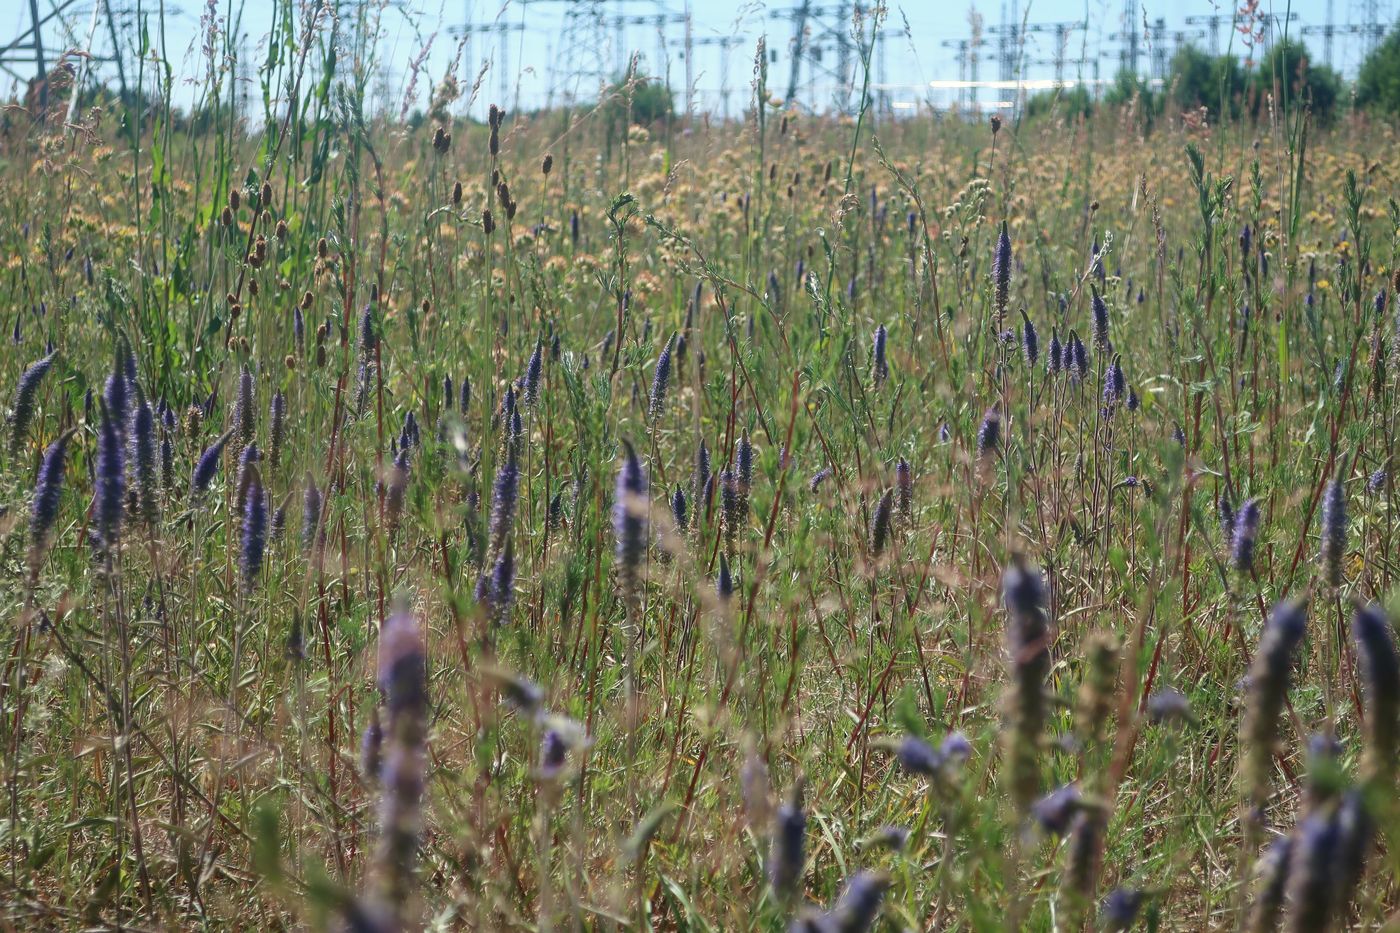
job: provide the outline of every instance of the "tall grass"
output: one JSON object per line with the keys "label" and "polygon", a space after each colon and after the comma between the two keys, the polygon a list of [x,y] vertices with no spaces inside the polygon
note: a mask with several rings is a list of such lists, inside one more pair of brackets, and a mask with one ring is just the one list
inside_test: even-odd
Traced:
{"label": "tall grass", "polygon": [[[233,62],[238,7],[210,11],[193,115],[169,104],[178,74],[153,15],[131,99],[78,107],[73,124],[11,106],[0,125],[1,377],[14,391],[0,482],[5,618],[0,699],[5,776],[0,912],[15,928],[313,927],[487,929],[773,929],[1372,928],[1395,920],[1394,720],[1400,707],[1392,627],[1397,229],[1393,128],[1355,115],[1324,131],[1282,93],[1262,123],[1203,127],[1109,111],[1071,120],[872,119],[869,63],[879,22],[863,24],[855,116],[817,117],[772,103],[762,47],[744,120],[630,128],[616,141],[598,111],[510,113],[484,124],[450,116],[478,87],[441,77],[421,126],[369,107],[381,8],[280,3],[261,63]],[[150,403],[150,445],[139,422],[112,410],[118,397]],[[260,100],[242,110],[238,75],[250,75]]]}

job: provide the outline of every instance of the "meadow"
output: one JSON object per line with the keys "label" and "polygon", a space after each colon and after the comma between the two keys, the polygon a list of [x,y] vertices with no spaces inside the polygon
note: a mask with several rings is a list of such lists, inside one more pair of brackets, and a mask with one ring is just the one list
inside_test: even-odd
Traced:
{"label": "meadow", "polygon": [[634,122],[629,87],[598,107],[455,118],[479,88],[422,74],[423,115],[372,113],[364,96],[375,61],[365,24],[286,7],[245,111],[215,28],[195,116],[163,103],[180,76],[155,54],[141,61],[135,99],[10,105],[0,117],[0,378],[8,395],[0,473],[0,768],[0,915],[9,929],[698,930],[1308,930],[1398,928],[1395,765],[1400,709],[1394,518],[1400,222],[1396,125],[1350,112],[1323,126],[1279,79],[1258,120],[1147,119],[1129,107],[1016,118],[804,114],[774,98],[761,48],[745,118]]}

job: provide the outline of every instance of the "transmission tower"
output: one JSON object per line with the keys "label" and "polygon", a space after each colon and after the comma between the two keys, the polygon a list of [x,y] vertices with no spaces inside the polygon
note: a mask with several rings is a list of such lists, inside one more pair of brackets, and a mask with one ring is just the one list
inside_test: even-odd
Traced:
{"label": "transmission tower", "polygon": [[[1056,82],[1062,82],[1070,42],[1072,35],[1085,29],[1087,25],[1081,21],[1063,21],[1059,22],[1045,22],[1022,24],[1015,24],[1013,28],[1019,33],[1023,32],[1028,36],[1038,36],[1042,34],[1049,34],[1053,36],[1054,48],[1050,58],[1038,60],[1034,64],[1042,65],[1049,64],[1053,66]],[[992,32],[998,31],[993,27]]]}
{"label": "transmission tower", "polygon": [[1209,37],[1209,48],[1212,55],[1218,55],[1222,52],[1219,39],[1221,26],[1226,25],[1233,26],[1235,19],[1234,15],[1212,14],[1210,15],[1195,15],[1185,17],[1184,22],[1191,26],[1204,26]]}
{"label": "transmission tower", "polygon": [[[454,36],[465,37],[465,59],[476,67],[473,55],[473,39],[477,36],[495,37],[494,55],[487,55],[491,60],[491,67],[496,70],[499,83],[499,99],[503,107],[512,100],[509,55],[510,34],[522,34],[527,29],[522,22],[496,22],[466,23],[449,27],[448,33]],[[517,97],[510,105],[512,110],[518,110],[518,86],[517,82]]]}
{"label": "transmission tower", "polygon": [[1137,7],[1135,0],[1124,0],[1124,29],[1121,35],[1124,45],[1120,54],[1120,67],[1130,74],[1135,75],[1139,74],[1140,38],[1138,30]]}
{"label": "transmission tower", "polygon": [[742,45],[744,40],[735,35],[691,37],[672,41],[672,46],[682,46],[682,54],[686,62],[687,84],[687,111],[693,115],[697,93],[697,73],[694,62],[696,48],[715,47],[719,49],[719,82],[718,91],[723,119],[728,120],[730,116],[730,99],[729,72],[730,56],[732,49]]}
{"label": "transmission tower", "polygon": [[[832,102],[840,112],[850,112],[855,65],[859,51],[869,39],[868,29],[874,29],[874,7],[860,2],[820,5],[803,0],[798,6],[770,12],[770,18],[788,20],[793,24],[793,38],[788,49],[791,56],[786,100],[790,103],[799,101],[805,91],[811,107],[815,110],[819,84],[824,79],[832,84]],[[884,54],[877,49],[875,57],[875,85],[885,86]],[[854,22],[860,22],[860,35],[855,35]],[[834,55],[834,65],[827,59]]]}
{"label": "transmission tower", "polygon": [[1171,33],[1173,52],[1173,56],[1179,54],[1184,47],[1206,36],[1205,30],[1176,30]]}
{"label": "transmission tower", "polygon": [[[73,50],[81,50],[82,54],[73,56],[78,62],[73,81],[74,87],[69,100],[68,114],[71,118],[81,88],[94,64],[115,63],[118,75],[120,93],[125,97],[127,89],[117,23],[120,17],[133,15],[128,10],[112,10],[108,0],[93,0],[90,7],[83,6],[79,0],[48,0],[46,12],[41,12],[39,0],[17,0],[25,17],[19,34],[0,48],[0,69],[22,84],[31,86],[35,95],[35,102],[42,112],[48,105],[49,77],[53,64]],[[110,53],[99,52],[97,35],[105,31],[111,43]],[[56,45],[45,41],[45,32],[59,32],[63,41]],[[79,32],[74,26],[86,16],[87,22],[86,33]]]}
{"label": "transmission tower", "polygon": [[978,49],[989,44],[986,40],[948,39],[941,42],[944,47],[956,49],[959,71],[956,106],[960,110],[976,108],[979,61]]}
{"label": "transmission tower", "polygon": [[1322,35],[1323,55],[1324,63],[1331,68],[1334,63],[1334,41],[1338,36],[1361,37],[1363,46],[1363,54],[1369,54],[1382,37],[1384,29],[1375,0],[1367,0],[1364,11],[1368,17],[1365,22],[1357,23],[1337,24],[1334,19],[1333,2],[1329,0],[1326,10],[1326,18],[1323,24],[1304,25],[1300,30],[1303,35]]}
{"label": "transmission tower", "polygon": [[633,50],[628,43],[627,32],[628,27],[639,26],[650,26],[655,30],[657,45],[657,60],[654,64],[654,77],[660,77],[660,70],[665,67],[667,57],[666,48],[669,43],[666,31],[669,26],[687,27],[689,20],[689,14],[652,13],[654,14],[630,14],[607,16],[603,21],[605,26],[612,29],[615,37],[615,52],[619,57],[618,72],[624,71],[627,67],[626,62]]}

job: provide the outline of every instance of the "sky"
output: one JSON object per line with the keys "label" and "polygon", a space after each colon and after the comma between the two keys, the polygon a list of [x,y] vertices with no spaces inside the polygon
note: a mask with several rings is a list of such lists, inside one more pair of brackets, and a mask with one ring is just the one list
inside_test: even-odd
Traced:
{"label": "sky", "polygon": [[[370,95],[378,107],[401,112],[412,63],[421,58],[428,80],[420,80],[410,107],[422,106],[431,83],[440,79],[459,57],[458,78],[469,89],[485,66],[475,102],[463,101],[458,109],[479,117],[492,102],[517,110],[595,98],[600,82],[621,73],[635,53],[642,71],[668,79],[678,107],[737,116],[749,99],[757,40],[766,35],[770,89],[783,96],[791,80],[795,0],[400,0],[390,0],[382,14],[378,51],[384,68]],[[1109,81],[1120,67],[1127,18],[1124,0],[1030,0],[945,4],[924,0],[889,0],[889,12],[871,71],[879,101],[901,111],[976,101],[982,108],[1015,98],[1015,90],[999,85],[998,32],[1008,23],[1028,23],[1016,78],[1034,88],[1053,82],[1059,41],[1053,23],[1086,24],[1066,34],[1063,79]],[[1159,66],[1184,39],[1211,50],[1206,25],[1186,23],[1187,17],[1223,17],[1216,38],[1221,53],[1231,39],[1230,0],[1218,6],[1209,0],[1139,0],[1134,8],[1141,51],[1138,71],[1153,74],[1154,48],[1162,48]],[[820,63],[801,67],[797,86],[799,103],[819,110],[849,99],[852,68],[841,72],[838,33],[850,34],[850,20],[836,15],[840,0],[811,0],[813,8],[834,12],[808,20],[807,47],[819,51]],[[1331,20],[1340,26],[1365,22],[1367,0],[1259,0],[1259,11],[1273,15],[1278,36],[1290,11],[1297,18],[1286,24],[1291,36],[1304,38],[1318,62],[1324,58],[1323,36],[1304,33]],[[197,0],[172,0],[183,7],[166,22],[167,55],[180,79],[203,73],[200,16],[208,7]],[[272,0],[243,0],[240,39],[247,61],[257,61],[273,16]],[[84,0],[66,32],[54,24],[44,31],[48,47],[86,47],[93,0]],[[1367,49],[1363,38],[1340,33],[1332,42],[1332,64],[1346,75],[1353,75]],[[27,3],[0,2],[0,45],[27,27]],[[978,89],[972,90],[971,58],[957,47],[972,37],[979,16],[983,43],[977,54]],[[1393,22],[1395,0],[1375,0],[1384,23]],[[178,104],[192,101],[195,89],[185,80],[176,95]],[[0,74],[0,94],[9,97],[16,87],[12,76]],[[1165,21],[1165,32],[1157,42],[1142,25]],[[94,51],[110,53],[111,43],[99,30]],[[692,41],[689,69],[685,57],[686,13]],[[137,0],[111,0],[113,9],[135,9]],[[453,31],[467,22],[476,27],[466,39]],[[239,0],[208,0],[223,12]],[[1237,34],[1232,47],[1242,58],[1246,52]],[[157,8],[158,0],[142,0],[145,9]]]}

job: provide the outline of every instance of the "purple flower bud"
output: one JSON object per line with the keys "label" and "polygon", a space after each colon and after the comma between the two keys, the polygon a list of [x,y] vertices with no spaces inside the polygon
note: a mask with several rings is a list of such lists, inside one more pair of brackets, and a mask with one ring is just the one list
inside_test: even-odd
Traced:
{"label": "purple flower bud", "polygon": [[1088,377],[1090,366],[1087,348],[1077,334],[1071,331],[1071,341],[1069,349],[1073,356],[1072,364],[1068,367],[1076,378],[1082,379]]}
{"label": "purple flower bud", "polygon": [[305,478],[305,490],[303,500],[302,547],[309,551],[317,537],[317,530],[321,520],[322,502],[322,494],[316,484],[312,475],[308,472]]}
{"label": "purple flower bud", "polygon": [[1047,353],[1047,373],[1051,376],[1057,375],[1061,369],[1063,361],[1063,348],[1056,328],[1052,328],[1052,332]]}
{"label": "purple flower bud", "polygon": [[736,447],[736,457],[737,477],[741,494],[747,497],[752,487],[752,480],[754,451],[747,432],[740,437]]}
{"label": "purple flower bud", "polygon": [[895,756],[900,767],[907,773],[931,777],[936,776],[942,768],[944,760],[940,752],[923,739],[913,735],[909,735],[902,739],[896,749]]}
{"label": "purple flower bud", "polygon": [[882,323],[876,329],[874,333],[872,353],[872,371],[874,383],[877,387],[881,385],[888,379],[889,371],[887,356],[887,330]]}
{"label": "purple flower bud", "polygon": [[1254,890],[1254,900],[1250,907],[1245,929],[1249,931],[1267,931],[1277,929],[1278,918],[1283,906],[1293,839],[1289,836],[1277,837],[1260,858],[1256,866]]}
{"label": "purple flower bud", "polygon": [[546,781],[553,781],[562,774],[566,766],[567,760],[568,745],[559,731],[551,728],[545,731],[541,744],[540,763],[537,774],[540,779]]}
{"label": "purple flower bud", "polygon": [[812,476],[808,483],[809,491],[815,493],[826,479],[830,477],[831,473],[830,467],[823,467]]}
{"label": "purple flower bud", "polygon": [[1337,474],[1328,484],[1324,492],[1321,520],[1320,560],[1325,581],[1331,587],[1339,587],[1342,582],[1342,561],[1345,552],[1348,522],[1344,487],[1342,474],[1346,471],[1345,460],[1338,467]]}
{"label": "purple flower bud", "polygon": [[240,567],[245,591],[252,591],[262,567],[267,539],[268,523],[267,502],[260,475],[256,466],[249,465],[250,474],[243,514],[240,554]]}
{"label": "purple flower bud", "polygon": [[898,491],[898,503],[899,511],[906,521],[912,519],[913,497],[913,485],[912,468],[906,459],[901,457],[896,466],[896,487]]}
{"label": "purple flower bud", "polygon": [[1101,920],[1104,928],[1111,933],[1122,933],[1132,927],[1141,911],[1144,900],[1142,892],[1135,889],[1119,887],[1113,890],[1104,900],[1100,909]]}
{"label": "purple flower bud", "polygon": [[507,537],[494,565],[486,587],[487,602],[493,623],[497,625],[504,625],[509,622],[514,601],[515,560],[513,550],[513,538]]}
{"label": "purple flower bud", "polygon": [[1096,349],[1105,353],[1110,350],[1109,331],[1109,312],[1105,301],[1098,291],[1091,286],[1091,305],[1093,321],[1092,335]]}
{"label": "purple flower bud", "polygon": [[719,556],[719,571],[716,582],[716,595],[722,604],[726,604],[732,599],[734,592],[734,586],[729,561],[722,551]]}
{"label": "purple flower bud", "polygon": [[870,543],[872,556],[880,557],[889,541],[892,523],[893,503],[893,490],[886,490],[878,502],[872,518]]}
{"label": "purple flower bud", "polygon": [[241,371],[233,421],[237,428],[240,442],[245,445],[251,443],[255,435],[256,421],[254,394],[254,379],[246,364]]}
{"label": "purple flower bud", "polygon": [[703,512],[708,499],[708,491],[711,479],[711,465],[710,454],[702,437],[696,452],[692,483],[694,506],[698,517]]}
{"label": "purple flower bud", "polygon": [[1255,553],[1260,523],[1260,507],[1258,499],[1250,498],[1241,505],[1232,527],[1231,555],[1234,566],[1239,572],[1247,574],[1253,569]]}
{"label": "purple flower bud", "polygon": [[830,930],[834,933],[866,933],[871,930],[879,914],[884,895],[890,884],[889,876],[882,872],[866,870],[858,873],[850,879],[832,910],[820,923],[822,931]]}
{"label": "purple flower bud", "polygon": [[154,528],[158,520],[156,462],[155,423],[154,413],[144,397],[140,397],[132,423],[131,439],[133,476],[137,502],[137,513],[141,521],[149,528]]}
{"label": "purple flower bud", "polygon": [[359,342],[359,351],[362,359],[372,358],[377,345],[377,330],[373,303],[367,303],[360,317],[358,334]]}
{"label": "purple flower bud", "polygon": [[1171,688],[1165,688],[1154,693],[1148,698],[1147,705],[1148,718],[1153,722],[1166,724],[1192,722],[1192,714],[1188,698],[1179,691]]}
{"label": "purple flower bud", "polygon": [[385,512],[388,529],[391,536],[398,527],[402,513],[410,475],[410,465],[407,448],[400,451],[392,466],[386,492],[385,505]]}
{"label": "purple flower bud", "polygon": [[999,411],[994,407],[986,411],[977,436],[977,451],[979,458],[994,456],[999,450],[1001,442],[1001,421]]}
{"label": "purple flower bud", "polygon": [[69,430],[53,442],[45,451],[35,483],[30,515],[29,538],[29,561],[31,569],[36,573],[58,515],[66,467],[66,449],[75,431]]}
{"label": "purple flower bud", "polygon": [[1330,812],[1313,812],[1300,821],[1295,830],[1288,873],[1289,877],[1285,895],[1286,927],[1289,931],[1327,930],[1332,928],[1334,916],[1342,906],[1337,897],[1340,878],[1337,869],[1343,855],[1341,851],[1341,828]]}
{"label": "purple flower bud", "polygon": [[125,436],[129,410],[131,385],[126,376],[122,354],[118,353],[114,363],[113,371],[108,376],[104,386],[103,399],[106,409],[106,416],[112,419],[119,435]]}
{"label": "purple flower bud", "polygon": [[305,319],[301,309],[300,304],[294,305],[293,326],[294,345],[299,354],[305,355],[306,339]]}
{"label": "purple flower bud", "polygon": [[1082,798],[1077,784],[1072,783],[1058,788],[1034,802],[1031,808],[1031,817],[1046,833],[1057,836],[1063,836],[1068,831],[1073,818],[1082,806]]}
{"label": "purple flower bud", "polygon": [[241,514],[246,505],[246,500],[255,466],[261,459],[261,454],[256,444],[252,443],[245,447],[239,456],[239,465],[237,477],[235,503],[237,510]]}
{"label": "purple flower bud", "polygon": [[673,334],[668,340],[656,362],[649,399],[649,418],[653,421],[657,420],[663,412],[665,399],[671,373],[673,348],[677,337]]}
{"label": "purple flower bud", "polygon": [[532,408],[538,403],[542,371],[543,349],[542,342],[537,339],[534,349],[527,365],[523,388],[523,399],[526,406]]}
{"label": "purple flower bud", "polygon": [[623,593],[630,598],[636,595],[640,582],[641,566],[646,547],[648,518],[647,478],[635,450],[629,442],[623,441],[624,449],[622,463],[617,476],[613,508],[613,525],[616,541],[615,560]]}
{"label": "purple flower bud", "polygon": [[[416,619],[408,612],[399,609],[383,622],[380,632],[378,683],[384,696],[387,719],[385,731],[386,746],[381,776],[380,838],[374,861],[382,901],[400,911],[409,902],[421,825],[421,799],[424,788],[425,752],[428,701],[426,675],[426,652]],[[397,929],[406,927],[406,917],[398,917]]]}
{"label": "purple flower bud", "polygon": [[1290,682],[1293,657],[1306,632],[1306,613],[1300,603],[1283,602],[1275,606],[1265,625],[1250,669],[1242,735],[1245,761],[1242,767],[1246,786],[1254,801],[1261,804],[1267,795],[1278,731],[1278,721],[1284,707]]}
{"label": "purple flower bud", "polygon": [[498,470],[493,487],[492,507],[489,531],[490,549],[495,552],[501,549],[512,528],[518,499],[519,471],[513,450],[507,452],[507,458]]}
{"label": "purple flower bud", "polygon": [[686,497],[682,488],[678,485],[674,489],[670,502],[673,521],[677,530],[683,533],[688,529],[689,516]]}
{"label": "purple flower bud", "polygon": [[269,462],[274,468],[279,465],[286,434],[286,395],[279,389],[274,394],[270,404],[270,439]]}
{"label": "purple flower bud", "polygon": [[209,490],[209,483],[214,482],[214,476],[218,471],[218,465],[224,456],[224,448],[233,435],[232,430],[227,430],[212,444],[205,448],[195,465],[195,473],[190,478],[189,488],[190,494],[197,499]]}
{"label": "purple flower bud", "polygon": [[51,353],[28,366],[21,375],[17,383],[12,411],[9,419],[11,428],[10,449],[12,455],[18,453],[24,441],[35,411],[39,386],[54,362],[55,354]]}
{"label": "purple flower bud", "polygon": [[1028,369],[1034,369],[1039,358],[1039,338],[1035,327],[1025,310],[1021,308],[1021,313],[1023,320],[1021,339],[1023,353]]}
{"label": "purple flower bud", "polygon": [[108,414],[104,414],[99,430],[94,481],[96,486],[93,516],[93,529],[97,542],[104,551],[110,553],[117,546],[123,512],[123,504],[125,492],[124,463],[121,440],[117,430],[115,419]]}
{"label": "purple flower bud", "polygon": [[1126,385],[1126,380],[1119,361],[1119,357],[1115,355],[1104,375],[1103,398],[1105,405],[1111,408],[1122,400]]}
{"label": "purple flower bud", "polygon": [[1010,283],[1012,268],[1012,248],[1006,221],[1003,219],[996,243],[993,257],[992,270],[994,289],[994,309],[999,323],[1004,318],[1009,302]]}
{"label": "purple flower bud", "polygon": [[806,817],[802,808],[803,782],[799,779],[790,799],[781,804],[777,809],[770,853],[767,868],[769,881],[775,892],[784,897],[790,896],[795,889],[803,871],[805,860],[805,845]]}
{"label": "purple flower bud", "polygon": [[378,782],[382,763],[382,747],[384,737],[378,707],[371,708],[370,719],[363,732],[361,742],[361,773],[366,782],[373,784]]}
{"label": "purple flower bud", "polygon": [[1353,616],[1352,635],[1356,651],[1356,667],[1365,700],[1364,730],[1369,772],[1389,775],[1400,735],[1400,656],[1397,652],[1392,626],[1381,607],[1371,604],[1357,607]]}

